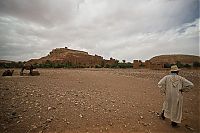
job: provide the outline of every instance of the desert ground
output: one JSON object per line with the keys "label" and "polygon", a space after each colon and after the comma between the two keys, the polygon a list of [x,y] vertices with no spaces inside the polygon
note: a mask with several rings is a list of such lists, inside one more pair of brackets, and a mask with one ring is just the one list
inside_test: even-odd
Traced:
{"label": "desert ground", "polygon": [[[199,96],[200,86],[199,84],[200,70],[181,70],[180,75],[193,82],[195,86],[192,90],[184,94],[183,117],[182,122],[178,128],[172,128],[168,119],[163,120],[159,117],[162,107],[164,97],[157,86],[158,81],[170,71],[166,70],[131,69],[35,69],[40,72],[40,76],[19,76],[20,69],[15,69],[13,77],[0,77],[0,132],[3,133],[99,133],[103,132],[108,133],[196,133],[200,132],[199,109]],[[1,76],[4,70],[5,69],[0,69]]]}

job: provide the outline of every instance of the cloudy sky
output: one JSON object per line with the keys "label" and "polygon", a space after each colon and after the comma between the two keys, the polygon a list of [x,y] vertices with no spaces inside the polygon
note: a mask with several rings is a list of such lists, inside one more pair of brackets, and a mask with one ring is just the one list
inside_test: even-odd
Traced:
{"label": "cloudy sky", "polygon": [[22,61],[47,55],[52,49],[67,46],[68,48],[86,51],[93,55],[95,54],[100,55],[107,59],[111,57],[121,60],[132,61],[134,59],[139,59],[146,60],[156,55],[165,54],[186,54],[199,55],[199,0],[0,0],[0,59],[12,60],[17,61]]}

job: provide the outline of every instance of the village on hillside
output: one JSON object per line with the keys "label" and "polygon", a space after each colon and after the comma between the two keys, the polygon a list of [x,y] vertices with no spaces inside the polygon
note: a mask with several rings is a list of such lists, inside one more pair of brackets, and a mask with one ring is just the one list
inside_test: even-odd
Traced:
{"label": "village on hillside", "polygon": [[40,59],[30,59],[29,61],[21,62],[6,61],[2,60],[0,62],[0,67],[3,68],[20,68],[25,64],[31,64],[38,68],[132,68],[137,69],[141,68],[158,69],[170,68],[171,65],[174,64],[178,65],[178,67],[183,68],[196,68],[200,67],[200,58],[199,56],[189,55],[159,55],[152,58],[143,62],[140,60],[133,60],[133,62],[126,62],[126,60],[122,60],[122,62],[116,59],[111,58],[107,60],[100,56],[96,55],[92,55],[88,54],[88,52],[70,49],[67,47],[63,48],[57,48],[52,50],[47,56],[39,58]]}

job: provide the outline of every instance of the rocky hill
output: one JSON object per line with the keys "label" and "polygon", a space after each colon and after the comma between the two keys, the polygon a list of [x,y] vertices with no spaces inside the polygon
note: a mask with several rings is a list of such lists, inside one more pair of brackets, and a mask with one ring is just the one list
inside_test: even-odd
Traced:
{"label": "rocky hill", "polygon": [[71,65],[87,67],[104,66],[107,64],[110,65],[114,64],[117,61],[113,59],[107,60],[103,59],[103,57],[96,55],[94,55],[94,56],[87,53],[87,52],[75,50],[69,49],[66,47],[64,48],[58,48],[54,49],[46,56],[39,59],[32,59],[27,62],[27,63],[36,64],[55,63],[66,63]]}
{"label": "rocky hill", "polygon": [[150,59],[150,62],[153,63],[167,63],[172,64],[177,62],[177,61],[182,63],[185,64],[192,64],[194,62],[200,62],[200,58],[199,56],[189,55],[159,55],[161,56],[156,56]]}
{"label": "rocky hill", "polygon": [[13,63],[15,61],[4,60],[0,60],[0,63]]}

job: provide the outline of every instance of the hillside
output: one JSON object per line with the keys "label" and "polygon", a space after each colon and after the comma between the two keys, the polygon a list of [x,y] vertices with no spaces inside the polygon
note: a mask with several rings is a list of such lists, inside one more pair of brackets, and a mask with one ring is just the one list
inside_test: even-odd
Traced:
{"label": "hillside", "polygon": [[200,62],[200,58],[199,56],[189,55],[159,55],[161,56],[156,56],[150,59],[150,62],[153,63],[159,63],[161,62],[168,63],[172,64],[177,62],[178,61],[184,64],[192,64],[194,62]]}
{"label": "hillside", "polygon": [[15,61],[4,60],[0,60],[0,63],[13,63]]}
{"label": "hillside", "polygon": [[46,56],[39,59],[32,59],[27,62],[27,63],[36,64],[43,64],[48,63],[61,64],[63,63],[72,65],[77,66],[90,67],[94,67],[98,65],[101,66],[103,66],[107,64],[111,65],[115,63],[117,61],[113,59],[107,60],[103,59],[103,57],[96,55],[89,55],[87,52],[70,49],[69,50],[66,46],[65,48],[58,48],[54,49]]}

